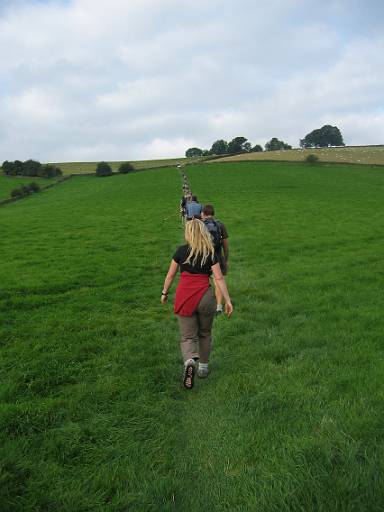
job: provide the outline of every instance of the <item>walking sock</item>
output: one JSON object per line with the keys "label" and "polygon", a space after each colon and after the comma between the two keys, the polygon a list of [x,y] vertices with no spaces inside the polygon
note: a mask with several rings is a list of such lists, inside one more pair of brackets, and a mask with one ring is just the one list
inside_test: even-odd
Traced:
{"label": "walking sock", "polygon": [[217,308],[216,311],[219,312],[223,312],[223,305],[221,304],[217,304]]}
{"label": "walking sock", "polygon": [[199,361],[198,369],[201,370],[208,370],[208,363],[200,363]]}

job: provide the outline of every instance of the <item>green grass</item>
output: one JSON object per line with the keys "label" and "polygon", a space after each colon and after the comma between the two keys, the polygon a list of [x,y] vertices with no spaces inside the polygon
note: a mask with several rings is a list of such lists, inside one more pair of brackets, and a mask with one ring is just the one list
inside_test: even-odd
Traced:
{"label": "green grass", "polygon": [[263,160],[282,161],[303,161],[310,154],[314,154],[319,157],[320,162],[347,163],[351,163],[377,165],[384,165],[384,145],[380,146],[366,146],[348,147],[304,149],[298,149],[252,153],[246,153],[216,160],[216,162],[223,161],[229,162],[246,161],[259,161]]}
{"label": "green grass", "polygon": [[236,311],[231,319],[220,318],[215,321],[211,376],[189,392],[181,389],[177,326],[170,307],[159,304],[162,283],[174,250],[183,237],[177,211],[182,181],[174,168],[109,178],[77,177],[45,192],[0,209],[1,246],[0,289],[1,360],[0,459],[1,511],[204,511],[382,511],[384,503],[383,356],[383,213],[384,172],[359,166],[309,166],[271,163],[197,165],[188,169],[192,189],[204,203],[213,202],[219,219],[225,221],[230,235],[231,265],[228,280]]}
{"label": "green grass", "polygon": [[11,197],[11,191],[16,188],[19,188],[20,186],[29,184],[33,182],[38,184],[42,187],[50,184],[54,182],[54,179],[47,179],[35,177],[12,177],[8,176],[0,175],[0,201]]}
{"label": "green grass", "polygon": [[[135,161],[130,161],[136,170],[141,170],[169,166],[194,162],[195,163],[204,160],[204,157],[200,158],[187,158],[183,157],[179,158]],[[66,162],[62,163],[54,163],[61,168],[64,174],[92,173],[96,171],[97,162]],[[108,162],[111,166],[113,171],[117,172],[119,167],[123,161],[114,161],[112,162]]]}

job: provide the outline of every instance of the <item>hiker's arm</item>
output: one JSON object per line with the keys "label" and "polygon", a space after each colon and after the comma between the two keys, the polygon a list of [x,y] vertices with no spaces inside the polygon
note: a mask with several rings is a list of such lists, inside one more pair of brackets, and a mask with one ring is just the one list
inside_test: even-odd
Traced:
{"label": "hiker's arm", "polygon": [[[168,292],[177,273],[178,267],[178,263],[177,263],[172,259],[167,275],[164,282],[163,289],[164,294],[168,294]],[[162,293],[161,299],[161,303],[165,304],[167,301],[168,295],[163,295]]]}
{"label": "hiker's arm", "polygon": [[229,246],[228,239],[226,238],[222,240],[224,256],[226,263],[228,263],[229,257]]}
{"label": "hiker's arm", "polygon": [[223,296],[225,301],[225,311],[228,316],[232,315],[233,310],[233,306],[230,298],[225,280],[220,268],[220,264],[216,263],[211,267],[215,280],[216,284],[218,285]]}

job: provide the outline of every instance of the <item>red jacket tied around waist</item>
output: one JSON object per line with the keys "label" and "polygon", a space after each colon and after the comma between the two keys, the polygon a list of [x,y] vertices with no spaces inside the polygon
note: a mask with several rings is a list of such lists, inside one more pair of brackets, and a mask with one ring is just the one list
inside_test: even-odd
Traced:
{"label": "red jacket tied around waist", "polygon": [[175,296],[174,313],[183,316],[192,316],[195,312],[199,303],[209,286],[209,274],[193,274],[185,271],[181,273],[180,280],[177,287]]}

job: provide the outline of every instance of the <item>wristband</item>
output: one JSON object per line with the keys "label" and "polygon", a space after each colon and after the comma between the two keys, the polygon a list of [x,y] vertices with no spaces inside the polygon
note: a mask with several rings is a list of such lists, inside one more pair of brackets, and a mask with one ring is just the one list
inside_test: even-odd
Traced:
{"label": "wristband", "polygon": [[168,295],[168,291],[167,293],[164,293],[162,290],[162,294],[163,296],[167,296]]}

